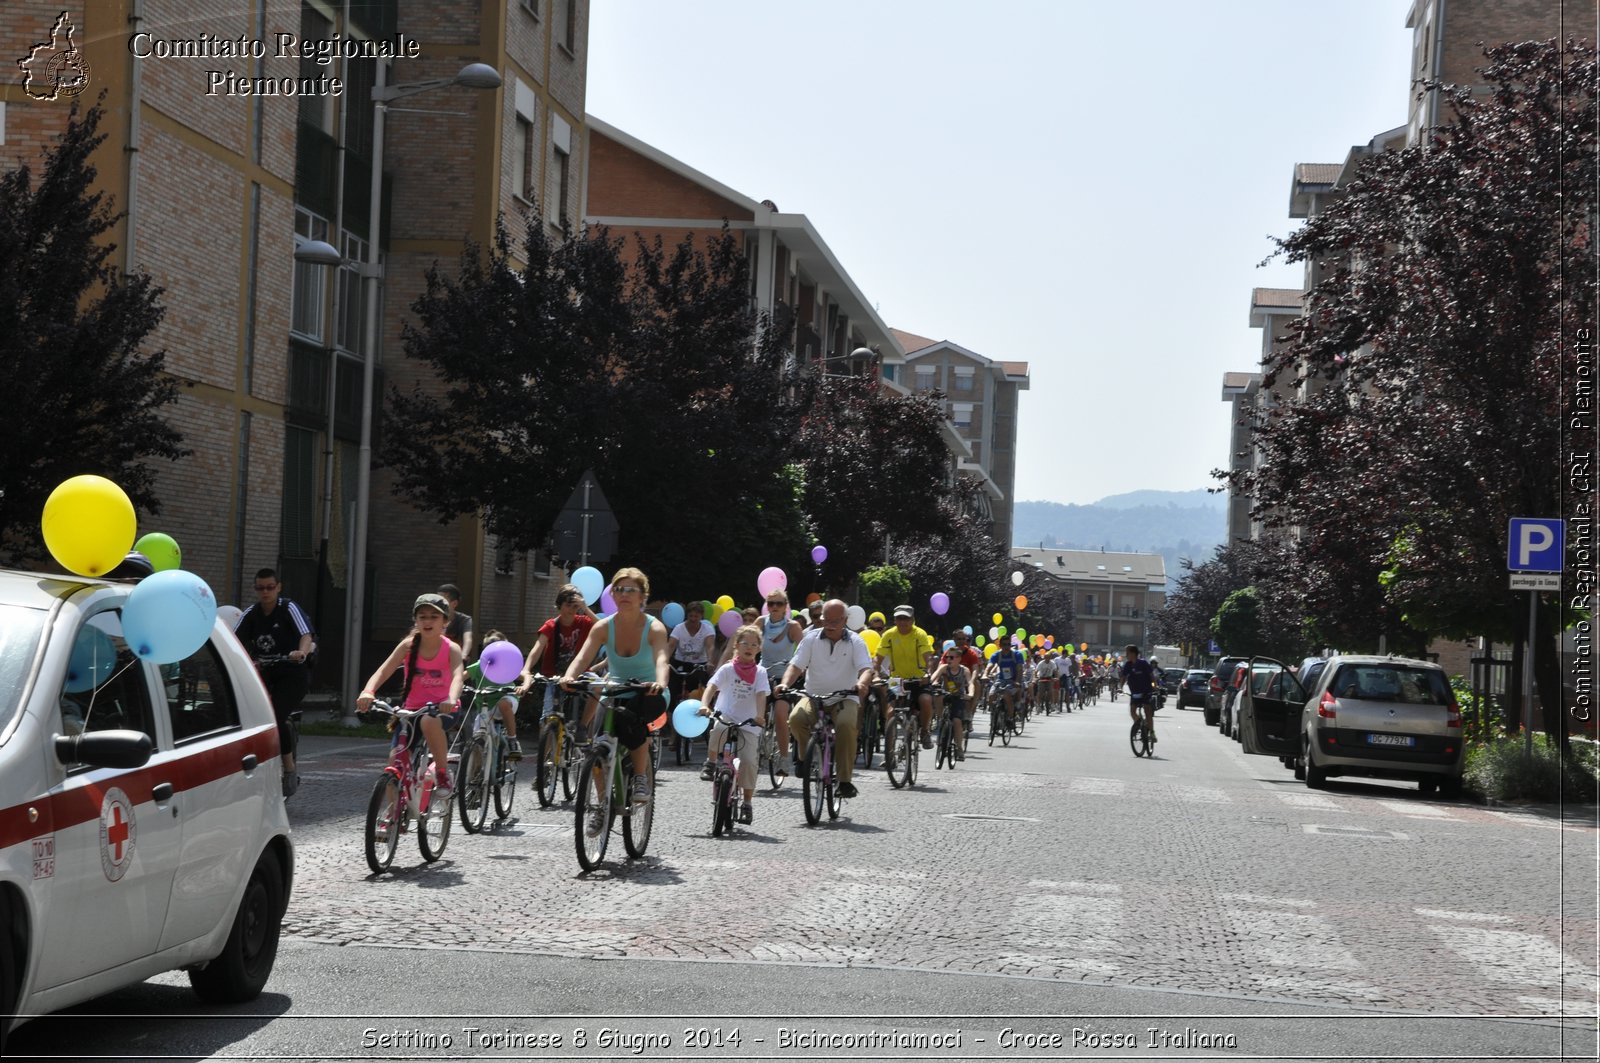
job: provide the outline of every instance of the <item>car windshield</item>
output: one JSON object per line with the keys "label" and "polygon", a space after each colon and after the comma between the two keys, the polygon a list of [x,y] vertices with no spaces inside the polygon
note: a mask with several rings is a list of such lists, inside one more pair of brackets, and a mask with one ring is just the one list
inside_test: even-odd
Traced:
{"label": "car windshield", "polygon": [[4,734],[21,707],[23,689],[38,648],[46,612],[41,609],[12,605],[0,606],[0,734]]}
{"label": "car windshield", "polygon": [[1443,672],[1437,669],[1414,667],[1399,664],[1375,663],[1371,664],[1345,664],[1339,668],[1329,687],[1336,698],[1383,701],[1414,704],[1449,705],[1453,699]]}

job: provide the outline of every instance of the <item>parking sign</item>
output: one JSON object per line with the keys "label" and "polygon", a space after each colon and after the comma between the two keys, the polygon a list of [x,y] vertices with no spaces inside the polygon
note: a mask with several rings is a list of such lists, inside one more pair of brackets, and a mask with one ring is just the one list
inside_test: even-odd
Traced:
{"label": "parking sign", "polygon": [[1561,572],[1563,568],[1564,550],[1564,527],[1561,519],[1525,518],[1511,518],[1508,542],[1508,569],[1517,572]]}

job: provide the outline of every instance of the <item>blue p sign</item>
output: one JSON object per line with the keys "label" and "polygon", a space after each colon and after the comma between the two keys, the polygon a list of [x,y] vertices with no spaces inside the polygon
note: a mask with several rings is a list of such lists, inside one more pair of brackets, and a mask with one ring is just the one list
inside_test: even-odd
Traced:
{"label": "blue p sign", "polygon": [[1510,522],[1508,567],[1511,571],[1528,572],[1559,572],[1563,570],[1564,536],[1563,522],[1558,519],[1512,518]]}

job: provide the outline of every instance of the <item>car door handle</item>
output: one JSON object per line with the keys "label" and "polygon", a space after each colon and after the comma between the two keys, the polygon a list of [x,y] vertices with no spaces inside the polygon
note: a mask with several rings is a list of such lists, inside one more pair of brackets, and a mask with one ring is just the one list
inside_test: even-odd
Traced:
{"label": "car door handle", "polygon": [[165,803],[171,800],[174,795],[174,789],[173,784],[164,782],[153,786],[151,791],[153,800],[158,803]]}
{"label": "car door handle", "polygon": [[258,759],[256,754],[252,753],[243,757],[241,764],[243,770],[247,772],[252,771],[258,766]]}

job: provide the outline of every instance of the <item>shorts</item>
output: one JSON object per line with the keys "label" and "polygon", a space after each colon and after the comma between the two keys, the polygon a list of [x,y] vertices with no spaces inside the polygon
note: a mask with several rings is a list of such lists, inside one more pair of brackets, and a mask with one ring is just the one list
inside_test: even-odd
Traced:
{"label": "shorts", "polygon": [[630,752],[644,745],[649,739],[648,725],[667,711],[665,694],[639,694],[619,696],[613,711],[613,731],[622,747]]}
{"label": "shorts", "polygon": [[1135,694],[1130,692],[1129,697],[1130,707],[1137,707],[1148,703],[1154,709],[1156,702],[1154,693]]}
{"label": "shorts", "polygon": [[952,718],[958,718],[965,722],[970,720],[973,709],[965,696],[949,694],[943,694],[944,702]]}

